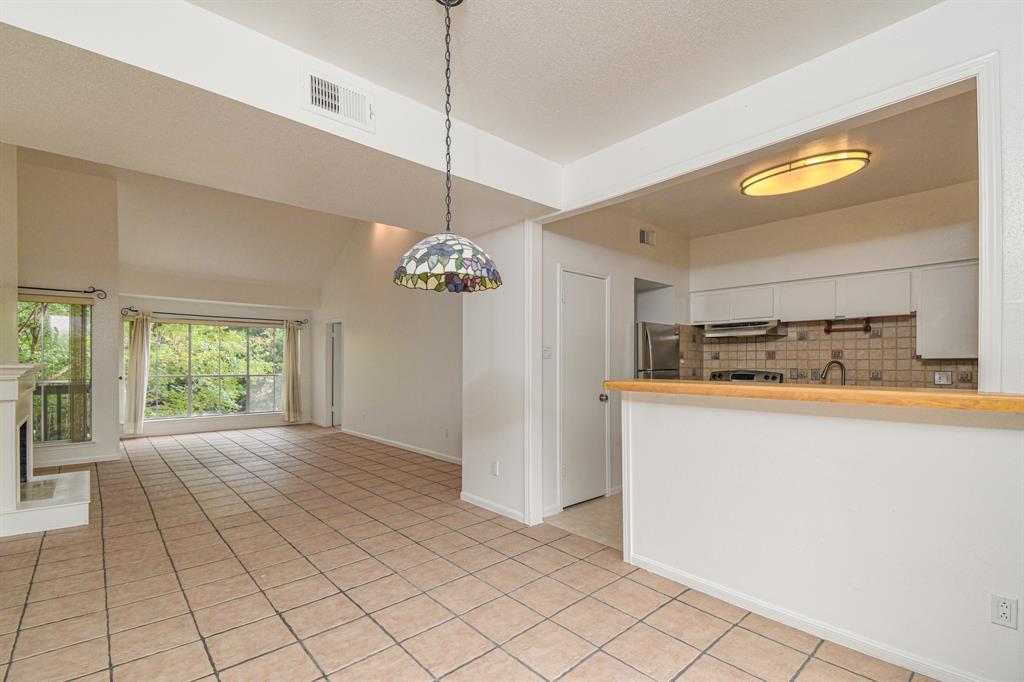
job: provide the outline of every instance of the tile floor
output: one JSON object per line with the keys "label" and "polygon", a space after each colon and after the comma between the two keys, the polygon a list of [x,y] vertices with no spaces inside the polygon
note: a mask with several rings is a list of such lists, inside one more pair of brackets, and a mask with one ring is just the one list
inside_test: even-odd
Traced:
{"label": "tile floor", "polygon": [[92,522],[86,527],[0,540],[0,676],[10,682],[71,679],[271,681],[344,680],[677,680],[923,681],[920,676],[779,624],[623,563],[620,552],[546,524],[529,528],[459,500],[459,467],[322,428],[304,426],[132,440],[125,443],[126,459],[94,467]]}
{"label": "tile floor", "polygon": [[567,508],[558,514],[546,518],[545,522],[556,527],[616,549],[622,550],[622,493],[582,502]]}

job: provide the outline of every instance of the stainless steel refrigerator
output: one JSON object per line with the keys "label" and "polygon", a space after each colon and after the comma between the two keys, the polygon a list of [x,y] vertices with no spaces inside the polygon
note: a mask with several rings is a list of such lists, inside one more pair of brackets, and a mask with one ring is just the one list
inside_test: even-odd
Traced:
{"label": "stainless steel refrigerator", "polygon": [[680,358],[680,331],[678,325],[674,325],[643,322],[637,322],[635,344],[636,378],[665,379],[678,379]]}

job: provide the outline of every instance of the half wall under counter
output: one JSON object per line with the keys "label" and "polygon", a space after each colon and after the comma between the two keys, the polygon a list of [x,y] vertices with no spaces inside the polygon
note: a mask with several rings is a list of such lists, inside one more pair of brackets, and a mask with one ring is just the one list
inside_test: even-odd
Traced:
{"label": "half wall under counter", "polygon": [[624,380],[605,382],[606,389],[623,391],[624,560],[748,609],[863,652],[943,680],[1024,680],[1024,629],[1013,630],[990,623],[991,594],[1024,600],[1024,396],[983,394],[971,391],[801,386],[755,386],[705,382]]}

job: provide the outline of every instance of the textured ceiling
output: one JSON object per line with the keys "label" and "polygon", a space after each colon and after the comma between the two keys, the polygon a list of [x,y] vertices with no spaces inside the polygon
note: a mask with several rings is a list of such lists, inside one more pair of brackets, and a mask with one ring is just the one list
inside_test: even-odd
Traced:
{"label": "textured ceiling", "polygon": [[[667,186],[603,209],[692,237],[714,234],[933,189],[978,179],[978,158],[976,96],[972,82],[965,82],[832,126],[672,181]],[[873,155],[867,168],[836,182],[800,192],[770,197],[746,197],[739,192],[740,180],[754,173],[795,158],[842,148],[868,149]]]}
{"label": "textured ceiling", "polygon": [[[13,144],[333,214],[433,233],[443,227],[443,173],[145,70],[0,23],[0,139]],[[550,212],[550,208],[479,184],[455,178],[453,228],[469,236]]]}
{"label": "textured ceiling", "polygon": [[[467,0],[453,11],[453,99],[455,117],[557,162],[569,162],[838,47],[935,4],[935,0]],[[433,0],[347,0],[340,2],[297,0],[192,0],[196,4],[438,110],[443,107],[443,9]]]}

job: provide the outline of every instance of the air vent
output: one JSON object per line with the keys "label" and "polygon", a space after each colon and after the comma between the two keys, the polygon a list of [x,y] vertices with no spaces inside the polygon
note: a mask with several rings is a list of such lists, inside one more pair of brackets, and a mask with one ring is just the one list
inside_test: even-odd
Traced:
{"label": "air vent", "polygon": [[641,228],[639,231],[639,244],[653,246],[656,244],[656,235],[655,231],[649,229]]}
{"label": "air vent", "polygon": [[304,71],[300,77],[301,103],[304,109],[314,112],[340,122],[357,127],[371,132],[375,132],[375,117],[372,98],[369,94],[340,82],[309,71]]}

